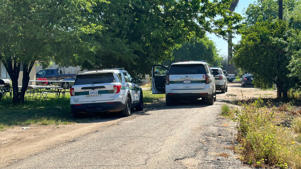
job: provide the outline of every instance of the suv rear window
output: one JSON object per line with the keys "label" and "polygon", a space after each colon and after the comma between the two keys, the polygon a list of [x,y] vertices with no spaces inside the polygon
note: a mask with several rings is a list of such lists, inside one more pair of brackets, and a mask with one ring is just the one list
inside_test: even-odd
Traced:
{"label": "suv rear window", "polygon": [[204,65],[200,64],[189,64],[185,65],[172,65],[169,71],[170,76],[171,75],[184,74],[206,74],[206,70]]}
{"label": "suv rear window", "polygon": [[220,69],[210,69],[212,70],[212,74],[214,75],[218,75],[222,73],[218,70]]}
{"label": "suv rear window", "polygon": [[108,83],[115,82],[115,80],[113,74],[114,73],[100,73],[98,74],[93,74],[79,75],[77,76],[75,81],[75,85],[94,84],[101,83]]}

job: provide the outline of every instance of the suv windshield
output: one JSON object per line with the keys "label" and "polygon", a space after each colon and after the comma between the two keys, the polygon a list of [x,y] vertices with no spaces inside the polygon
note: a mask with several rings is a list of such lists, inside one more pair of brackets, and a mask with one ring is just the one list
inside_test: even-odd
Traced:
{"label": "suv windshield", "polygon": [[189,64],[185,65],[172,65],[169,71],[170,76],[171,75],[186,74],[206,74],[206,71],[204,65],[200,64]]}
{"label": "suv windshield", "polygon": [[93,74],[79,75],[77,76],[75,81],[75,85],[91,84],[104,83],[108,83],[115,82],[115,80],[113,74],[114,73],[100,73],[98,74]]}

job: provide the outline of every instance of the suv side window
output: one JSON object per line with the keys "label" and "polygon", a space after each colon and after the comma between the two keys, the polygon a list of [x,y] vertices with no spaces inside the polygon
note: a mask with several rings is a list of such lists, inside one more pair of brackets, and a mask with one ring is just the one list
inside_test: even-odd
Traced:
{"label": "suv side window", "polygon": [[119,74],[118,72],[117,77],[119,80],[119,82],[122,82],[122,76],[120,72]]}
{"label": "suv side window", "polygon": [[124,77],[126,82],[131,82],[132,80],[131,76],[126,72],[123,72]]}

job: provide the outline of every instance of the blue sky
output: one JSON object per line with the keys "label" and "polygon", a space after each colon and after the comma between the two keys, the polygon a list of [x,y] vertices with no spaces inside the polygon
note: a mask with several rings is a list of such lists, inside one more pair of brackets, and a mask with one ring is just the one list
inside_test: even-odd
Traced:
{"label": "blue sky", "polygon": [[[223,39],[213,34],[208,34],[208,37],[212,40],[213,40],[215,44],[218,51],[219,55],[223,57],[227,57],[227,42]],[[240,13],[238,14],[244,15],[244,14],[246,10],[249,5],[250,4],[255,2],[255,0],[240,0],[236,9],[235,8],[235,12]],[[240,36],[236,36],[233,40],[234,45],[235,44],[240,40]]]}

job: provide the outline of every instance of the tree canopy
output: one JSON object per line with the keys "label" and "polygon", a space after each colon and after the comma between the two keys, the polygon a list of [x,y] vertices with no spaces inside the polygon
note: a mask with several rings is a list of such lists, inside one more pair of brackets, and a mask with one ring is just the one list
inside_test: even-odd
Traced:
{"label": "tree canopy", "polygon": [[91,48],[89,59],[83,60],[79,57],[79,61],[87,68],[119,67],[123,67],[134,73],[138,73],[142,74],[149,73],[152,65],[164,62],[171,59],[173,50],[176,46],[184,43],[190,39],[195,37],[200,38],[204,37],[206,31],[214,32],[223,35],[228,31],[227,28],[236,28],[238,22],[241,18],[239,15],[231,13],[228,9],[232,1],[215,2],[195,0],[191,1],[178,0],[166,1],[154,0],[156,1],[132,0],[127,2],[120,0],[113,0],[106,3],[97,3],[93,8],[92,15],[97,19],[97,23],[103,26],[103,30],[90,33],[87,36],[93,39],[94,44]]}
{"label": "tree canopy", "polygon": [[186,42],[178,48],[173,51],[173,57],[172,61],[183,61],[198,60],[205,61],[211,65],[214,66],[221,66],[221,64],[222,58],[218,56],[216,46],[215,48],[214,42],[210,40],[206,37],[200,39],[194,38],[187,42]]}
{"label": "tree canopy", "polygon": [[[78,19],[81,3],[80,1],[68,0],[61,1],[45,0],[2,0],[0,4],[0,59],[3,63],[13,83],[13,90],[14,102],[24,101],[24,95],[28,85],[29,78],[29,74],[35,62],[35,61],[46,62],[51,58],[70,57],[73,49],[75,45],[71,45],[74,38],[76,33],[78,23],[81,23]],[[22,88],[20,93],[18,89],[18,80],[20,71],[23,71]],[[71,46],[65,47],[70,44]]]}

